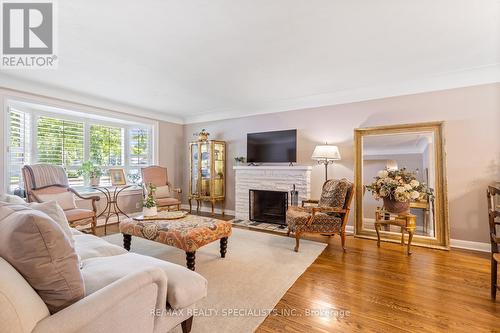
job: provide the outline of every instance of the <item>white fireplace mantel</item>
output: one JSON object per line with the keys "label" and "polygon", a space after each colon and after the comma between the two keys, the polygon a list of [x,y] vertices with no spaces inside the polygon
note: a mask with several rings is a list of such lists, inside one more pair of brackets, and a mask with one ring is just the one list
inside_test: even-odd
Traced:
{"label": "white fireplace mantel", "polygon": [[312,170],[312,166],[297,165],[291,166],[285,165],[287,166],[281,165],[260,165],[258,166],[233,166],[234,171],[235,170],[293,170],[291,171],[298,170],[307,170],[311,171]]}
{"label": "white fireplace mantel", "polygon": [[265,165],[259,166],[234,166],[235,174],[235,217],[244,220],[249,220],[249,189],[277,191],[284,191],[289,193],[292,190],[293,184],[298,192],[298,197],[299,201],[308,199],[310,196],[311,175],[312,167],[299,165],[293,166]]}

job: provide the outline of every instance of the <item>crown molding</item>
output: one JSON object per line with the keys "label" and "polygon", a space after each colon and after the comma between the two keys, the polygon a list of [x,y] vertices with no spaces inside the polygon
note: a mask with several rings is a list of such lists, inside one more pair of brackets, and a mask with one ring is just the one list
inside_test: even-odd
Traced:
{"label": "crown molding", "polygon": [[82,94],[65,89],[12,77],[3,73],[0,77],[0,88],[18,93],[27,93],[35,97],[56,99],[63,102],[80,104],[87,107],[93,107],[105,109],[120,113],[144,117],[154,120],[158,120],[178,124],[189,124],[237,118],[304,109],[337,105],[400,96],[488,84],[500,82],[500,63],[493,64],[438,74],[410,80],[386,83],[382,83],[376,86],[369,86],[301,97],[263,103],[259,106],[251,109],[222,109],[210,110],[198,115],[182,117],[155,110],[147,109],[101,98]]}
{"label": "crown molding", "polygon": [[375,86],[370,86],[302,97],[266,103],[254,109],[244,109],[236,110],[232,109],[208,111],[200,115],[190,116],[184,117],[184,122],[188,124],[236,118],[311,108],[337,105],[398,96],[407,95],[487,84],[500,82],[500,63],[493,64],[438,74],[411,80],[385,83]]}
{"label": "crown molding", "polygon": [[12,77],[3,73],[0,76],[0,89],[5,93],[15,96],[27,98],[34,100],[39,99],[42,104],[42,100],[51,99],[65,103],[79,104],[81,106],[93,108],[98,108],[118,113],[156,120],[179,124],[185,123],[182,118],[162,112],[129,105],[93,96],[86,95],[53,86]]}

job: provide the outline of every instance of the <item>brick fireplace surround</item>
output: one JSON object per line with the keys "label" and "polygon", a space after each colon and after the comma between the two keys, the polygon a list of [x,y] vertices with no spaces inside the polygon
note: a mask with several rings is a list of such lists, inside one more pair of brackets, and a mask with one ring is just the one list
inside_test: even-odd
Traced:
{"label": "brick fireplace surround", "polygon": [[234,166],[235,174],[235,218],[243,220],[249,220],[249,189],[276,191],[285,191],[289,193],[294,184],[298,193],[299,205],[302,200],[307,200],[310,196],[311,176],[312,166]]}

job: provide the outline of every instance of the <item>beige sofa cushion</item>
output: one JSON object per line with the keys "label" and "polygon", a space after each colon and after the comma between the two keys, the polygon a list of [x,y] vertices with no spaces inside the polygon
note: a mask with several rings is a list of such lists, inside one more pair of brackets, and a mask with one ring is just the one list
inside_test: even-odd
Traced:
{"label": "beige sofa cushion", "polygon": [[56,201],[63,210],[68,210],[77,208],[76,207],[75,198],[73,193],[68,191],[65,192],[53,194],[37,194],[37,196],[42,202],[55,201]]}
{"label": "beige sofa cushion", "polygon": [[77,254],[59,225],[43,212],[33,210],[26,206],[18,205],[1,205],[0,210],[0,256],[10,263],[24,278],[39,295],[45,303],[52,314],[81,299],[85,295],[83,280],[79,267]]}
{"label": "beige sofa cushion", "polygon": [[26,201],[20,197],[15,195],[5,194],[0,194],[0,202],[2,202],[14,204],[26,204]]}
{"label": "beige sofa cushion", "polygon": [[72,245],[74,246],[74,241],[72,233],[67,219],[65,214],[63,210],[56,201],[47,201],[49,202],[37,203],[31,203],[27,205],[31,208],[43,212],[55,221],[62,229]]}
{"label": "beige sofa cushion", "polygon": [[110,257],[100,257],[83,260],[83,266],[82,271],[87,295],[91,294],[96,291],[125,276],[133,273],[142,271],[149,268],[160,268],[166,273],[167,279],[167,300],[171,307],[175,309],[185,308],[195,303],[207,295],[207,280],[199,274],[179,265],[171,263],[151,257],[132,253],[127,253]]}
{"label": "beige sofa cushion", "polygon": [[97,257],[112,256],[128,253],[128,251],[121,247],[110,243],[106,241],[101,238],[91,235],[85,234],[80,232],[79,234],[74,234],[73,236],[75,240],[75,249],[79,256],[81,260]]}
{"label": "beige sofa cushion", "polygon": [[18,272],[6,261],[0,257],[0,333],[26,333],[31,332],[37,323],[50,315],[48,308],[34,290]]}

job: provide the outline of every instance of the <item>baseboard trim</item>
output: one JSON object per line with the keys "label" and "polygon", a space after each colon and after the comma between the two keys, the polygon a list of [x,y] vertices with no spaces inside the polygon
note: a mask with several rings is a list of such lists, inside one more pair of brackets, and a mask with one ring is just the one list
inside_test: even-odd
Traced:
{"label": "baseboard trim", "polygon": [[[205,207],[203,206],[199,209],[203,212],[211,213],[211,207]],[[235,215],[235,211],[233,210],[229,210],[225,209],[224,212],[225,214],[234,216]],[[217,214],[222,214],[222,210],[220,208],[216,207],[213,211]],[[189,210],[189,204],[181,204],[181,208],[184,209]],[[193,211],[197,210],[196,209],[196,204],[194,204],[193,207]]]}
{"label": "baseboard trim", "polygon": [[[490,243],[477,242],[473,241],[461,240],[455,239],[451,239],[450,242],[450,247],[459,249],[463,249],[476,251],[481,252],[489,252],[491,251],[491,247]],[[346,233],[349,234],[354,234],[354,227],[347,224],[346,229]]]}
{"label": "baseboard trim", "polygon": [[488,243],[469,241],[463,240],[451,239],[450,244],[451,247],[455,248],[471,250],[483,252],[490,252],[491,250],[491,245],[492,244]]}
{"label": "baseboard trim", "polygon": [[[459,249],[463,249],[476,251],[483,252],[491,252],[491,245],[488,243],[470,241],[454,239],[450,239],[450,247]],[[354,235],[354,226],[348,225],[346,227],[346,234],[350,235]],[[211,207],[201,207],[201,211],[209,213],[211,212]],[[234,210],[225,210],[225,213],[229,215],[235,215]],[[182,204],[181,207],[183,209],[189,209],[189,204]],[[220,214],[222,213],[220,208],[215,208],[215,213]]]}

